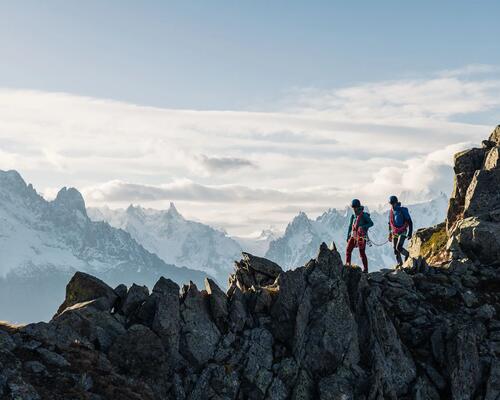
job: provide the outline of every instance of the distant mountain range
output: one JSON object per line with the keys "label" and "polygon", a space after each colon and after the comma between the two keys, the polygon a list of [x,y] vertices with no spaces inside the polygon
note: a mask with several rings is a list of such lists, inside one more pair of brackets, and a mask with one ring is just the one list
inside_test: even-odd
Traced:
{"label": "distant mountain range", "polygon": [[[288,269],[304,265],[308,261],[315,256],[320,244],[324,241],[329,243],[334,242],[342,255],[345,253],[347,230],[352,211],[348,207],[344,210],[330,209],[315,219],[309,219],[305,213],[300,212],[287,227],[284,235],[270,243],[270,247],[265,256],[269,259]],[[448,202],[447,196],[443,194],[433,200],[423,203],[408,205],[414,224],[414,229],[435,225],[445,219]],[[393,267],[395,263],[392,247],[389,243],[384,245],[368,247],[367,252],[371,271],[387,267]],[[389,211],[387,206],[387,210],[376,210],[370,213],[375,226],[369,230],[369,236],[374,243],[381,244],[387,240]],[[353,255],[353,263],[360,263],[356,248]]]}
{"label": "distant mountain range", "polygon": [[[276,230],[265,230],[260,235],[251,237],[231,237],[224,232],[198,222],[190,221],[181,216],[173,204],[166,210],[155,210],[132,206],[126,209],[112,210],[108,208],[90,208],[88,211],[90,218],[96,221],[105,221],[114,227],[124,229],[148,250],[156,254],[168,263],[186,266],[204,271],[216,277],[222,285],[226,284],[228,274],[232,272],[234,263],[243,251],[268,258],[288,269],[301,266],[315,256],[318,248],[322,241],[335,242],[342,254],[345,250],[345,239],[351,211],[348,207],[344,210],[330,209],[315,219],[309,219],[305,213],[300,212],[287,227],[285,233],[280,235]],[[436,224],[444,219],[448,202],[447,197],[443,194],[431,201],[408,206],[415,222],[415,229]],[[391,245],[369,247],[368,255],[372,270],[395,266]],[[379,209],[371,213],[375,225],[370,231],[370,236],[374,243],[381,244],[387,240],[388,209]],[[356,251],[352,260],[359,262]]]}
{"label": "distant mountain range", "polygon": [[0,171],[0,319],[30,321],[50,318],[49,310],[53,310],[64,297],[65,285],[76,270],[92,273],[112,285],[122,282],[153,285],[162,274],[180,283],[192,281],[201,284],[206,274],[200,271],[169,265],[156,255],[148,251],[123,230],[112,227],[107,223],[91,221],[87,214],[83,198],[77,190],[72,188],[62,188],[54,201],[47,201],[36,192],[32,185],[27,185],[17,171]]}
{"label": "distant mountain range", "polygon": [[263,257],[269,249],[271,243],[283,235],[281,231],[280,233],[277,229],[269,228],[264,230],[256,236],[243,237],[239,236],[233,236],[233,239],[237,241],[240,245],[244,251],[254,255]]}
{"label": "distant mountain range", "polygon": [[95,208],[88,208],[87,212],[90,218],[95,221],[105,221],[114,227],[125,230],[139,243],[149,251],[156,254],[167,263],[188,267],[203,271],[213,276],[224,286],[227,282],[229,274],[233,272],[234,262],[241,258],[242,250],[262,257],[267,251],[271,242],[278,237],[274,230],[269,229],[254,237],[229,237],[226,232],[202,223],[188,220],[179,213],[174,204],[170,202],[170,207],[166,210],[145,209],[139,206],[130,205],[127,209],[111,209],[107,207]]}
{"label": "distant mountain range", "polygon": [[[225,232],[202,223],[185,219],[172,203],[167,210],[146,209],[138,206],[130,206],[126,209],[86,208],[82,195],[74,188],[62,188],[54,201],[47,201],[15,171],[0,171],[0,319],[27,321],[50,318],[46,310],[53,310],[64,296],[64,288],[70,276],[77,270],[93,273],[111,285],[121,282],[153,285],[161,274],[179,283],[193,281],[200,285],[207,274],[214,277],[222,286],[226,285],[228,276],[233,270],[234,261],[239,259],[243,251],[259,256],[265,256],[288,269],[300,266],[315,256],[321,241],[335,242],[341,252],[345,251],[345,237],[350,214],[350,209],[340,210],[330,209],[315,219],[310,219],[304,212],[299,213],[287,227],[283,235],[269,229],[254,237],[231,237]],[[443,195],[431,201],[409,206],[416,228],[433,225],[444,219],[448,199]],[[394,266],[394,261],[391,245],[368,248],[370,270]],[[386,241],[388,210],[376,210],[370,213],[376,225],[369,231],[373,242],[380,243]],[[359,262],[355,251],[354,262]],[[6,305],[14,300],[15,306]]]}
{"label": "distant mountain range", "polygon": [[91,219],[95,221],[107,221],[111,226],[127,231],[132,237],[149,251],[156,254],[167,263],[183,266],[201,270],[213,276],[224,285],[229,275],[233,270],[234,261],[240,259],[242,249],[239,243],[230,237],[224,232],[198,222],[187,220],[178,212],[172,202],[169,209],[165,210],[146,209],[138,206],[130,206],[126,209],[112,210],[108,208],[89,208],[88,213]]}

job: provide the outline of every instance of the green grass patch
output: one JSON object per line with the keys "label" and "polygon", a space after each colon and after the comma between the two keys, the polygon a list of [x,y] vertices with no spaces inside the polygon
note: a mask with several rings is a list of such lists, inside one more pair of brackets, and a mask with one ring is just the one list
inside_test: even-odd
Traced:
{"label": "green grass patch", "polygon": [[443,227],[433,233],[429,238],[429,239],[422,243],[420,251],[422,256],[426,258],[431,257],[429,256],[435,255],[441,252],[445,249],[448,240],[448,236],[446,230],[446,228],[443,224]]}

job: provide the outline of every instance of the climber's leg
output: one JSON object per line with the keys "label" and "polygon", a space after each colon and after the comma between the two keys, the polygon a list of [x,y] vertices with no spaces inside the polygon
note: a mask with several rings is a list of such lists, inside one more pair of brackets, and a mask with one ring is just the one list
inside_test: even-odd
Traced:
{"label": "climber's leg", "polygon": [[368,271],[368,262],[366,254],[366,240],[364,239],[360,239],[358,243],[358,245],[361,261],[362,259],[363,268],[363,272],[367,273]]}
{"label": "climber's leg", "polygon": [[347,244],[346,253],[346,265],[351,265],[351,258],[353,249],[356,247],[356,239],[352,237],[351,237],[348,242]]}

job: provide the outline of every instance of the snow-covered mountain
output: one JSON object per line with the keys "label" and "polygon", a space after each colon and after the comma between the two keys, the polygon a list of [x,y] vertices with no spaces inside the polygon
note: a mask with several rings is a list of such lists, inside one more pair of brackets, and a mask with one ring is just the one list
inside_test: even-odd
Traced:
{"label": "snow-covered mountain", "polygon": [[125,230],[136,240],[149,251],[156,254],[166,262],[201,270],[215,277],[223,285],[227,280],[228,276],[233,270],[234,261],[241,257],[242,246],[224,232],[198,222],[187,220],[178,212],[172,202],[168,210],[162,210],[146,209],[139,206],[130,206],[126,209],[112,210],[108,208],[89,208],[88,212],[91,219],[95,221],[107,221],[111,226]]}
{"label": "snow-covered mountain", "polygon": [[281,236],[278,230],[270,228],[262,231],[258,235],[242,236],[233,236],[232,238],[238,242],[243,250],[244,251],[257,256],[263,257],[267,252],[269,248],[271,242],[277,239]]}
{"label": "snow-covered mountain", "polygon": [[119,282],[145,284],[151,286],[162,274],[178,282],[186,282],[190,280],[201,283],[206,274],[199,271],[168,265],[157,256],[149,252],[132,238],[130,234],[123,230],[114,228],[104,222],[92,222],[88,216],[83,198],[77,190],[72,188],[62,188],[55,199],[49,202],[39,195],[31,185],[27,185],[17,171],[0,171],[0,319],[27,321],[38,319],[48,319],[49,313],[63,300],[65,285],[76,269],[94,274],[112,285]]}
{"label": "snow-covered mountain", "polygon": [[[320,244],[324,241],[328,243],[335,242],[341,254],[345,254],[346,239],[351,210],[347,208],[344,210],[330,209],[314,220],[309,219],[304,212],[300,212],[287,227],[284,236],[270,243],[269,249],[266,254],[266,258],[270,259],[285,268],[293,268],[303,265],[315,256]],[[448,203],[446,195],[442,195],[430,201],[408,206],[414,222],[414,230],[423,227],[434,225],[444,220]],[[388,267],[393,267],[395,262],[391,244],[368,247],[367,251],[370,271]],[[388,218],[389,212],[388,210],[375,210],[370,213],[375,226],[370,229],[370,239],[377,244],[381,244],[387,240],[388,230]],[[360,263],[356,248],[353,254],[353,263]]]}

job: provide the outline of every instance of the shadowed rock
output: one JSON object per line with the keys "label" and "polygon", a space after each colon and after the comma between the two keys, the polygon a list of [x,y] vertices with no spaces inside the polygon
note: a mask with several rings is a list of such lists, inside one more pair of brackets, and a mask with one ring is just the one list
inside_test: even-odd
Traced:
{"label": "shadowed rock", "polygon": [[66,296],[65,300],[58,309],[57,314],[59,314],[67,308],[76,304],[85,302],[99,298],[103,298],[107,307],[111,309],[118,297],[114,290],[102,281],[101,280],[83,272],[76,272],[66,287]]}

